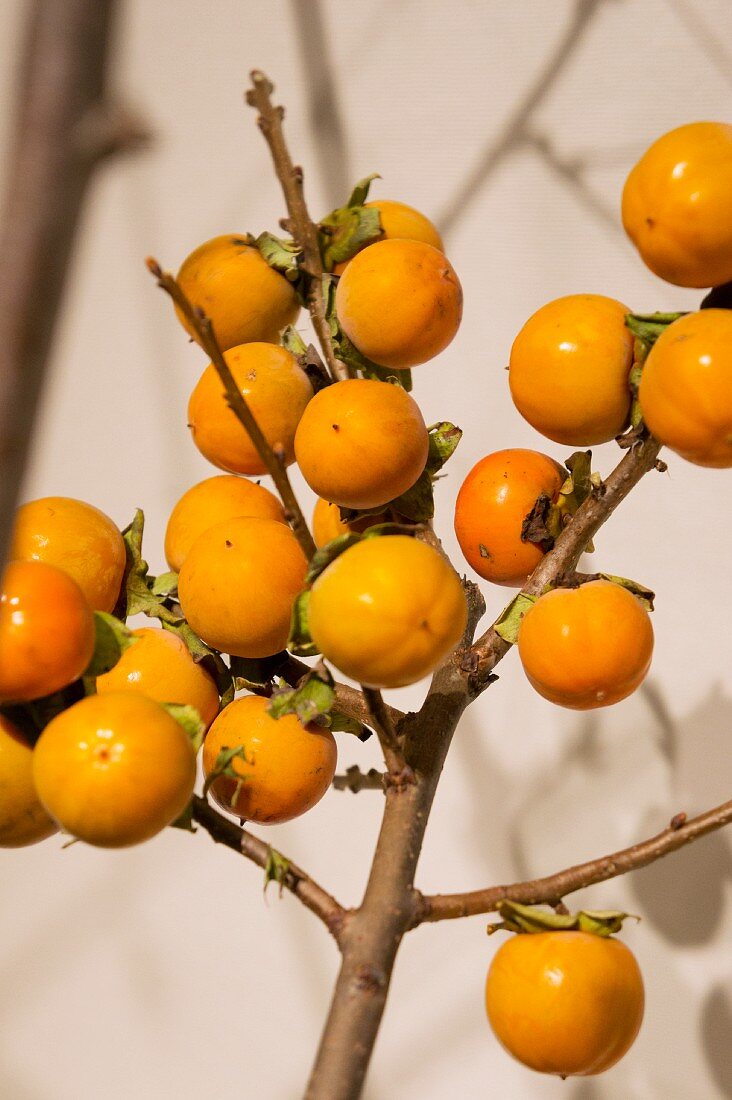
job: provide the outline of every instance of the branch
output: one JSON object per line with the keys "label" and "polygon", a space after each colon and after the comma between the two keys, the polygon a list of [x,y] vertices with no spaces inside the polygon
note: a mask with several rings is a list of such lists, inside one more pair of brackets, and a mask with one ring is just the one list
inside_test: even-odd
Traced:
{"label": "branch", "polygon": [[283,133],[284,107],[273,105],[271,98],[274,87],[263,72],[255,70],[250,74],[252,86],[246,95],[246,102],[258,111],[258,124],[270,149],[275,170],[285,198],[289,216],[288,228],[303,255],[302,268],[307,276],[307,303],[311,319],[333,380],[349,378],[348,368],[335,356],[326,315],[322,281],[323,267],[316,227],[310,218],[304,197],[302,168],[293,164]]}
{"label": "branch", "polygon": [[[546,587],[562,575],[573,571],[586,546],[622,501],[647,472],[654,468],[661,445],[650,435],[629,449],[625,456],[604,482],[583,503],[557,539],[553,549],[545,555],[521,591],[531,595],[540,595]],[[511,647],[491,626],[463,656],[463,670],[470,673],[472,686],[478,692],[489,683],[491,671]]]}
{"label": "branch", "polygon": [[421,923],[488,913],[495,910],[501,901],[510,900],[523,904],[556,903],[569,893],[619,876],[646,866],[712,832],[732,823],[732,800],[687,821],[684,813],[675,816],[667,828],[652,838],[607,856],[568,868],[550,876],[534,880],[460,894],[423,896],[418,903],[415,926]]}
{"label": "branch", "polygon": [[85,195],[96,165],[109,154],[140,145],[144,130],[109,103],[105,89],[114,0],[37,0],[30,6],[21,63],[14,136],[6,161],[10,169],[4,204],[2,240],[0,244],[0,522],[0,565],[5,557],[43,379]]}
{"label": "branch", "polygon": [[195,331],[202,348],[208,355],[221,380],[229,406],[254,443],[258,453],[274,481],[285,508],[285,514],[308,561],[316,553],[316,547],[294,492],[281,456],[272,448],[259,426],[247,402],[236,383],[217,341],[211,321],[200,309],[194,308],[176,280],[169,272],[163,272],[156,260],[148,257],[147,266],[159,285],[171,298],[183,313]]}
{"label": "branch", "polygon": [[[273,850],[270,845],[229,820],[219,813],[203,797],[193,796],[193,820],[206,830],[215,842],[221,843],[244,856],[263,869],[268,866]],[[338,944],[348,911],[297,866],[287,860],[287,868],[282,875],[281,884],[294,895],[325,924]]]}

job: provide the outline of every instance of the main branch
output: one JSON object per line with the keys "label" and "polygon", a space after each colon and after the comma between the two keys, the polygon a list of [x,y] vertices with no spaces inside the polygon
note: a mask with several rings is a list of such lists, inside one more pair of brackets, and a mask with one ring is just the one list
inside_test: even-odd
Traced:
{"label": "main branch", "polygon": [[508,900],[524,904],[555,903],[572,892],[619,876],[646,866],[712,832],[732,823],[732,801],[729,801],[688,821],[682,813],[674,818],[668,827],[654,837],[612,854],[577,865],[539,879],[459,894],[422,896],[418,902],[415,926],[421,923],[488,913],[496,910],[500,902]]}
{"label": "main branch", "polygon": [[[206,830],[215,842],[221,843],[249,859],[261,868],[266,869],[271,863],[274,851],[271,846],[229,820],[215,810],[205,798],[194,796],[192,809],[194,821]],[[347,915],[347,910],[300,868],[286,859],[278,881],[324,923],[335,939],[339,943]]]}
{"label": "main branch", "polygon": [[311,221],[304,196],[302,168],[293,164],[283,133],[284,108],[272,104],[273,85],[262,72],[255,70],[250,75],[253,87],[247,92],[247,103],[258,111],[258,123],[270,149],[276,174],[282,188],[289,215],[288,227],[303,256],[301,265],[307,277],[307,302],[313,325],[333,380],[349,378],[349,370],[335,355],[325,313],[325,304],[322,281],[324,273],[316,226]]}

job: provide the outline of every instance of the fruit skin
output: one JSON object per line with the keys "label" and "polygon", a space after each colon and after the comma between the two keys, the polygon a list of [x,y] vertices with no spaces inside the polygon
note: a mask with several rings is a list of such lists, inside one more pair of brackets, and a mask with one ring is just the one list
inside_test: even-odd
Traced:
{"label": "fruit skin", "polygon": [[692,463],[705,467],[732,468],[732,312],[725,309],[708,309],[679,318],[664,331],[652,347],[644,365],[639,390],[639,399],[644,419],[650,431],[663,443]]}
{"label": "fruit skin", "polygon": [[291,820],[312,808],[330,788],[337,764],[337,749],[334,737],[329,729],[315,725],[304,726],[294,714],[275,720],[267,712],[268,700],[257,696],[243,696],[225,707],[207,734],[203,750],[203,764],[206,777],[214,770],[219,752],[226,748],[243,747],[246,760],[236,756],[231,762],[232,768],[242,781],[221,774],[211,785],[211,793],[222,808],[244,819],[262,824],[275,824]]}
{"label": "fruit skin", "polygon": [[321,390],[312,400],[302,416],[295,438],[296,460],[306,481],[319,496],[339,506],[360,509],[381,507],[402,494],[416,482],[425,467],[429,448],[429,436],[418,405],[404,389],[390,383],[364,379],[352,379],[338,382]]}
{"label": "fruit skin", "polygon": [[[277,344],[281,330],[296,321],[300,311],[300,304],[293,286],[266,262],[257,248],[247,243],[245,235],[227,234],[209,240],[193,251],[184,261],[177,275],[179,285],[192,304],[202,309],[211,319],[219,345],[224,351],[245,343],[262,341]],[[176,306],[179,319],[190,336],[197,337]]]}
{"label": "fruit skin", "polygon": [[29,502],[21,506],[17,511],[9,556],[11,560],[42,561],[61,569],[76,581],[93,609],[108,612],[112,611],[118,599],[126,563],[125,545],[120,530],[106,514],[92,505],[72,498],[50,496]]}
{"label": "fruit skin", "polygon": [[468,619],[464,591],[456,573],[435,549],[409,536],[396,535],[371,538],[355,544],[333,561],[313,583],[309,605],[309,627],[315,645],[340,671],[371,688],[393,688],[412,684],[432,672],[459,642]]}
{"label": "fruit skin", "polygon": [[312,527],[314,540],[318,548],[343,535],[351,533],[362,533],[370,527],[389,522],[388,513],[366,516],[347,524],[341,520],[339,507],[319,497],[313,510]]}
{"label": "fruit skin", "polygon": [[209,528],[194,543],[180,572],[178,590],[180,604],[191,627],[209,646],[226,653],[251,658],[270,656],[285,648],[294,600],[304,586],[307,563],[296,538],[288,527],[274,520],[245,517],[237,517]]}
{"label": "fruit skin", "polygon": [[8,563],[3,577],[0,595],[0,702],[25,702],[56,692],[81,676],[91,660],[95,645],[95,630],[93,613],[77,583],[56,566],[37,561]]}
{"label": "fruit skin", "polygon": [[[313,393],[311,383],[293,355],[284,348],[263,342],[255,342],[232,348],[224,356],[238,387],[251,409],[253,415],[271,446],[281,446],[285,453],[285,466],[294,462],[293,444],[297,425]],[[231,473],[258,475],[266,473],[267,469],[250,437],[226,402],[223,386],[213,365],[209,364],[192,392],[188,407],[188,422],[194,443],[202,454],[216,466]]]}
{"label": "fruit skin", "polygon": [[33,749],[27,743],[19,731],[5,716],[0,714],[0,848],[22,847],[43,840],[57,831],[56,823],[49,817],[38,798],[32,776]]}
{"label": "fruit skin", "polygon": [[[520,587],[545,555],[539,544],[521,539],[522,524],[540,496],[545,494],[554,502],[567,475],[565,470],[549,456],[531,450],[509,449],[492,453],[479,461],[468,474],[461,487],[456,501],[454,527],[463,555],[478,575],[497,584]],[[487,553],[481,554],[481,545]]]}
{"label": "fruit skin", "polygon": [[40,800],[50,814],[66,832],[92,845],[108,848],[127,847],[151,838],[183,813],[191,797],[196,775],[195,751],[185,731],[160,704],[143,695],[128,691],[88,696],[61,713],[46,726],[34,750],[33,775]]}
{"label": "fruit skin", "polygon": [[462,289],[452,266],[441,251],[420,241],[402,240],[383,240],[369,246],[355,256],[338,282],[336,293],[336,313],[343,331],[362,354],[374,363],[393,369],[407,369],[430,360],[447,347],[457,333],[462,315]]}
{"label": "fruit skin", "polygon": [[[384,199],[379,199],[365,203],[365,208],[378,209],[382,232],[382,239],[404,239],[424,242],[444,253],[444,247],[442,239],[434,224],[424,215],[409,205],[396,201]],[[334,264],[333,273],[341,276],[351,260]]]}
{"label": "fruit skin", "polygon": [[204,480],[190,487],[178,501],[170,514],[165,535],[165,557],[172,570],[179,572],[195,539],[212,525],[239,516],[250,516],[273,519],[285,523],[284,510],[278,499],[262,486],[235,475],[218,475]]}
{"label": "fruit skin", "polygon": [[577,588],[557,588],[540,597],[522,619],[518,637],[519,655],[530,683],[547,700],[567,708],[585,710],[613,704],[627,697],[640,685],[649,670],[653,648],[653,630],[648,613],[638,599],[626,589],[612,582],[601,579],[584,584]]}
{"label": "fruit skin", "polygon": [[620,302],[602,295],[578,294],[559,298],[546,304],[531,316],[517,335],[511,350],[509,366],[509,383],[514,404],[521,415],[538,431],[551,440],[568,446],[585,447],[613,440],[628,424],[631,400],[628,378],[633,362],[634,337],[625,324],[625,317],[630,311]]}
{"label": "fruit skin", "polygon": [[650,146],[628,175],[622,195],[622,218],[624,227],[648,267],[657,275],[675,285],[700,288],[717,286],[732,280],[732,125],[714,122],[696,122],[679,127],[663,135]]}
{"label": "fruit skin", "polygon": [[513,1057],[535,1071],[564,1076],[597,1074],[609,1069],[628,1051],[640,1030],[644,1007],[644,985],[635,956],[621,941],[580,931],[555,932],[514,934],[500,946],[489,968],[486,985],[486,1007],[490,1025],[501,1044]]}
{"label": "fruit skin", "polygon": [[214,680],[201,664],[196,662],[182,639],[169,631],[158,628],[140,628],[133,631],[136,641],[123,652],[117,663],[110,671],[97,677],[96,688],[99,694],[124,691],[138,692],[158,702],[190,705],[196,709],[207,729],[219,712],[219,695]]}

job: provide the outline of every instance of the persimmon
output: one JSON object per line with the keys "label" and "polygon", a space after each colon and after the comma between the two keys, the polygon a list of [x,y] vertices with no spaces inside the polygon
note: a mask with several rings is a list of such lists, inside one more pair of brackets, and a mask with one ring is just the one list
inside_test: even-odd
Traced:
{"label": "persimmon", "polygon": [[634,337],[624,323],[629,308],[614,299],[594,294],[577,294],[559,298],[544,305],[529,318],[515,338],[510,354],[509,383],[512,397],[517,410],[534,428],[549,439],[568,446],[585,447],[609,441],[622,432],[628,423],[632,398],[628,378],[633,362]]}
{"label": "persimmon", "polygon": [[486,984],[486,1007],[490,1025],[501,1044],[513,1057],[535,1071],[563,1076],[599,1074],[614,1065],[630,1048],[640,1029],[644,1008],[644,989],[641,973],[634,955],[621,940],[579,930],[513,934],[497,951],[490,966]]}
{"label": "persimmon", "polygon": [[547,700],[567,708],[585,710],[614,704],[630,695],[644,679],[650,666],[654,637],[649,615],[641,601],[627,589],[611,581],[600,579],[572,588],[557,588],[541,596],[522,618],[518,636],[519,655],[526,675],[533,687]]}
{"label": "persimmon", "polygon": [[[384,199],[378,199],[365,203],[365,207],[378,210],[382,233],[381,239],[403,239],[421,241],[444,252],[444,247],[441,236],[431,221],[424,215],[409,205],[396,201]],[[341,276],[351,260],[334,264],[333,273]]]}
{"label": "persimmon", "polygon": [[223,709],[206,736],[203,751],[204,774],[209,777],[214,771],[220,754],[227,750],[241,749],[241,753],[231,756],[228,769],[233,775],[222,774],[213,780],[210,791],[221,807],[243,819],[263,824],[287,822],[311,809],[329,789],[336,769],[337,749],[334,737],[329,729],[313,724],[304,726],[294,713],[275,719],[267,713],[268,699],[252,695],[239,698]]}
{"label": "persimmon", "polygon": [[[283,347],[263,342],[254,342],[231,348],[225,354],[225,360],[241,393],[246,400],[256,421],[271,446],[282,448],[286,466],[294,461],[293,443],[298,422],[313,394],[311,383],[293,355]],[[214,465],[232,473],[255,475],[266,473],[267,469],[249,435],[227,403],[223,386],[213,365],[209,364],[192,392],[188,407],[188,421],[194,443],[202,454]]]}
{"label": "persimmon", "polygon": [[546,496],[553,504],[567,475],[565,470],[550,457],[532,450],[510,448],[487,455],[474,466],[463,482],[456,501],[454,527],[463,555],[478,575],[497,584],[520,587],[546,553],[540,544],[522,539],[522,528],[524,521],[540,497]]}
{"label": "persimmon", "polygon": [[12,848],[25,846],[41,841],[57,831],[56,823],[48,816],[38,797],[32,775],[33,749],[7,717],[0,713],[0,848]]}
{"label": "persimmon", "polygon": [[60,568],[76,581],[93,609],[108,612],[112,611],[118,599],[126,563],[125,545],[120,530],[106,514],[92,505],[72,498],[53,496],[28,502],[19,508],[16,515],[10,552],[10,559],[44,562]]}
{"label": "persimmon", "polygon": [[136,640],[123,653],[114,668],[96,678],[96,689],[99,694],[123,691],[139,692],[159,702],[189,705],[195,708],[207,729],[217,715],[219,708],[219,694],[213,678],[200,663],[196,662],[182,639],[169,631],[151,627],[144,627],[132,631]]}
{"label": "persimmon", "polygon": [[[226,234],[207,241],[192,252],[184,261],[177,275],[179,285],[193,306],[201,308],[211,319],[216,337],[223,351],[245,343],[262,341],[277,344],[280,333],[286,326],[295,322],[300,311],[300,305],[296,292],[287,279],[268,264],[256,247],[247,240],[246,235]],[[190,337],[198,338],[179,309],[175,307],[179,318]]]}
{"label": "persimmon", "polygon": [[165,554],[167,562],[174,571],[179,572],[190,548],[198,536],[211,526],[228,519],[240,516],[250,516],[273,519],[285,522],[283,507],[277,498],[263,486],[234,475],[218,475],[206,479],[190,487],[176,503],[169,517],[165,535]]}
{"label": "persimmon", "polygon": [[644,365],[639,390],[639,399],[645,422],[652,433],[663,443],[692,463],[707,467],[732,468],[732,312],[725,309],[706,309],[682,317],[672,323],[659,337],[651,349]]}
{"label": "persimmon", "polygon": [[378,241],[357,254],[350,262],[339,281],[336,293],[336,312],[342,329],[363,356],[375,363],[391,369],[407,369],[430,360],[447,347],[457,333],[462,315],[462,289],[454,269],[440,250],[421,241],[399,239]]}
{"label": "persimmon", "polygon": [[0,702],[25,702],[56,692],[81,676],[89,664],[95,647],[95,629],[93,613],[78,584],[65,572],[53,565],[38,561],[16,561],[8,564],[2,579],[0,595]]}
{"label": "persimmon", "polygon": [[383,513],[362,517],[347,524],[341,519],[339,506],[318,497],[312,516],[312,526],[314,541],[319,548],[336,538],[349,533],[361,533],[370,527],[389,522],[389,517],[387,513]]}
{"label": "persimmon", "polygon": [[683,125],[661,136],[649,147],[628,175],[622,194],[622,218],[624,227],[646,265],[657,275],[675,285],[700,288],[717,286],[732,280],[732,124],[705,121]]}
{"label": "persimmon", "polygon": [[467,602],[458,576],[437,550],[409,536],[396,535],[364,539],[337,557],[313,583],[309,604],[309,628],[316,647],[342,672],[365,685],[378,688],[394,688],[414,683],[433,671],[458,643],[466,626]]}
{"label": "persimmon", "polygon": [[417,403],[403,388],[390,383],[366,379],[350,379],[338,382],[321,390],[308,405],[298,426],[295,438],[295,451],[297,462],[306,481],[319,496],[342,507],[361,509],[381,507],[402,494],[416,482],[425,467],[429,448],[428,432]]}
{"label": "persimmon", "polygon": [[57,715],[45,728],[34,750],[33,775],[39,797],[49,814],[67,832],[86,843],[107,848],[126,847],[149,839],[181,815],[192,795],[196,772],[195,750],[181,725],[158,703],[144,695],[127,691],[89,696]]}
{"label": "persimmon", "polygon": [[179,576],[178,595],[183,612],[191,627],[209,646],[226,653],[250,658],[271,656],[286,646],[294,600],[303,587],[307,564],[303,552],[289,527],[275,520],[249,517],[236,517],[211,527],[198,537],[187,555]]}

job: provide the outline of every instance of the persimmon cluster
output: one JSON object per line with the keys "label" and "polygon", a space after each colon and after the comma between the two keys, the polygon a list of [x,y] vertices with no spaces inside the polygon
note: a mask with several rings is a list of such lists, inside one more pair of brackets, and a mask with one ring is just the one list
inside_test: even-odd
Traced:
{"label": "persimmon cluster", "polygon": [[[142,556],[142,514],[124,532],[92,505],[58,496],[34,501],[20,508],[0,599],[0,846],[21,846],[61,830],[91,844],[114,847],[145,841],[170,823],[186,824],[201,744],[206,793],[239,819],[265,824],[290,820],[314,806],[330,788],[338,759],[333,731],[364,732],[361,723],[339,709],[331,673],[323,663],[292,675],[292,658],[315,656],[371,691],[414,684],[433,672],[461,642],[468,616],[464,585],[426,533],[433,516],[432,482],[459,442],[461,431],[448,421],[428,427],[411,392],[411,370],[437,357],[456,336],[462,315],[462,289],[436,229],[425,216],[398,201],[367,201],[370,180],[363,180],[348,200],[318,225],[325,318],[340,371],[333,375],[294,328],[310,290],[298,243],[269,235],[221,235],[188,255],[174,282],[177,316],[193,339],[205,345],[198,319],[207,319],[230,380],[283,471],[296,462],[315,498],[313,554],[289,507],[253,478],[272,472],[267,455],[232,406],[218,361],[207,365],[189,398],[188,423],[193,443],[220,472],[188,488],[170,513],[164,544],[170,572],[153,578]],[[732,313],[714,307],[683,315],[633,314],[625,304],[596,294],[577,294],[549,302],[527,320],[511,348],[508,379],[516,409],[542,436],[577,451],[565,462],[525,448],[495,452],[479,460],[456,494],[455,531],[467,563],[479,578],[520,590],[585,499],[603,487],[587,448],[616,439],[630,447],[650,431],[666,446],[700,466],[732,467]],[[581,914],[566,919],[508,906],[503,923],[518,934],[497,953],[488,978],[487,1007],[493,1028],[508,1051],[536,1070],[564,1075],[594,1073],[612,1066],[633,1041],[642,1017],[643,984],[633,955],[613,938],[623,914]],[[646,676],[652,656],[651,593],[633,581],[601,573],[566,577],[538,597],[519,594],[495,627],[517,647],[529,683],[551,702],[578,710],[610,705],[628,696]],[[622,201],[624,225],[650,268],[679,285],[713,287],[732,280],[732,127],[707,123],[683,127],[655,142],[628,177]],[[574,1027],[577,998],[592,1004],[591,1026]],[[126,619],[143,612],[161,626],[129,628]],[[514,996],[518,971],[528,994],[519,1004]]]}

